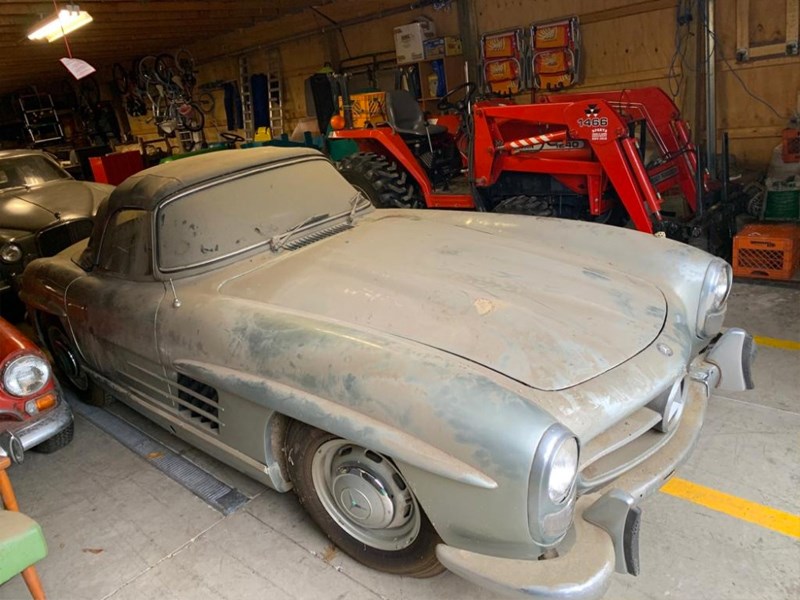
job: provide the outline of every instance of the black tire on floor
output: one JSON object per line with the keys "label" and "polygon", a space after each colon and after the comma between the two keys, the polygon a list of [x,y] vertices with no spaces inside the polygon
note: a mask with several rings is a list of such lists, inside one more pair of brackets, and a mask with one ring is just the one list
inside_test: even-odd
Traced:
{"label": "black tire on floor", "polygon": [[355,188],[363,193],[372,203],[377,208],[425,208],[425,203],[407,172],[401,168],[392,160],[374,153],[357,153],[342,159],[338,162],[337,167],[341,173]]}
{"label": "black tire on floor", "polygon": [[52,453],[65,447],[71,442],[74,436],[74,422],[71,422],[68,427],[67,427],[55,435],[34,447],[30,450],[46,454]]}
{"label": "black tire on floor", "polygon": [[[288,431],[286,443],[287,465],[296,495],[308,514],[335,545],[356,560],[369,567],[383,572],[420,578],[432,577],[442,572],[444,568],[436,557],[435,549],[441,540],[427,517],[414,499],[419,527],[416,533],[407,534],[407,545],[399,549],[381,549],[356,538],[343,528],[320,498],[326,494],[324,490],[318,491],[314,473],[319,476],[319,463],[326,464],[324,458],[326,445],[341,443],[386,463],[393,474],[391,478],[396,485],[400,481],[406,498],[414,498],[409,488],[389,459],[324,431],[298,422],[293,422]],[[337,517],[345,523],[355,523],[340,513]],[[396,529],[378,529],[390,537]],[[380,480],[380,475],[367,476],[366,479],[376,478]],[[342,489],[341,496],[347,493],[349,489]],[[370,535],[372,530],[363,528]],[[351,501],[355,497],[350,490]],[[340,455],[344,456],[346,451],[340,451]]]}

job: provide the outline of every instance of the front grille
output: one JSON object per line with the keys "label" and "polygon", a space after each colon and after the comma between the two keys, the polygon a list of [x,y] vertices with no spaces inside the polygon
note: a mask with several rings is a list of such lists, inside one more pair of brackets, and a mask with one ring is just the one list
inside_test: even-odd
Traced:
{"label": "front grille", "polygon": [[40,231],[37,235],[37,243],[40,257],[49,257],[57,254],[66,248],[82,240],[90,235],[93,227],[91,219],[78,219],[72,221],[60,223]]}
{"label": "front grille", "polygon": [[662,433],[657,428],[665,416],[659,411],[668,410],[663,397],[682,381],[680,379],[655,396],[649,403],[588,442],[582,448],[579,468],[578,487],[579,494],[586,494],[601,488],[644,461],[655,453],[670,440],[677,428],[675,426],[670,433]]}

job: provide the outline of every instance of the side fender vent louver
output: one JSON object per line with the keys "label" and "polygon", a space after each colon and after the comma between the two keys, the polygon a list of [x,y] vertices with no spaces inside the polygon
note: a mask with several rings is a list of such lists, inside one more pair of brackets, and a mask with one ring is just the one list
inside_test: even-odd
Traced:
{"label": "side fender vent louver", "polygon": [[179,412],[197,424],[207,428],[213,432],[218,434],[220,425],[219,412],[219,399],[217,390],[210,386],[183,374],[178,374],[177,384],[170,384],[177,387],[177,399]]}

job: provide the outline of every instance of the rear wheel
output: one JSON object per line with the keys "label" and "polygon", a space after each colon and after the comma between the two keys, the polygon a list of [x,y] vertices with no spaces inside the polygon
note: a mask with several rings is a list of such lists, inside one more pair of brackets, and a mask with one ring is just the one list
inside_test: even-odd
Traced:
{"label": "rear wheel", "polygon": [[346,553],[366,566],[385,572],[422,578],[433,576],[445,570],[436,557],[435,550],[440,539],[399,470],[390,459],[355,443],[295,421],[287,435],[287,466],[298,498],[310,516],[330,539]]}
{"label": "rear wheel", "polygon": [[425,208],[425,202],[418,193],[409,175],[394,162],[385,157],[372,153],[358,153],[342,159],[337,166],[342,175],[359,191],[365,195],[376,208]]}

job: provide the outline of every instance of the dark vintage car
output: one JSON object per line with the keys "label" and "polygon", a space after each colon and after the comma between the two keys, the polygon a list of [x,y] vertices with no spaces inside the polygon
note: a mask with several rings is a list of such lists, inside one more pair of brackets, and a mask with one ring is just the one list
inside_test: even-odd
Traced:
{"label": "dark vintage car", "polygon": [[15,305],[16,278],[33,258],[52,256],[90,234],[94,215],[100,202],[114,189],[111,185],[76,181],[47,153],[36,150],[0,150],[0,302],[7,307]]}
{"label": "dark vintage car", "polygon": [[100,207],[91,237],[54,257],[33,261],[24,272],[21,295],[67,379],[95,402],[104,400],[97,384],[175,434],[280,492],[293,488],[311,517],[339,547],[366,565],[397,574],[431,577],[445,568],[496,592],[532,598],[582,600],[601,597],[615,572],[637,574],[640,506],[686,460],[699,437],[709,395],[716,389],[741,390],[750,387],[751,337],[741,329],[721,330],[732,279],[728,263],[689,246],[626,229],[556,219],[480,213],[373,209],[321,154],[310,150],[257,148],[208,154],[148,169],[124,181]]}
{"label": "dark vintage car", "polygon": [[7,455],[14,462],[21,462],[25,451],[32,449],[47,453],[58,450],[71,443],[74,427],[72,413],[59,388],[46,357],[24,334],[0,317],[0,456]]}

